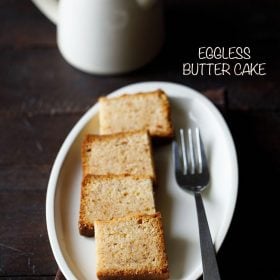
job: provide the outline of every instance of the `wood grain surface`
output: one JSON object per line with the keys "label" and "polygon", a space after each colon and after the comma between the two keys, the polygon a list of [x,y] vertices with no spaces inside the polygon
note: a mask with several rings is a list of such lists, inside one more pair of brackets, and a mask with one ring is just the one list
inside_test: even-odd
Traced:
{"label": "wood grain surface", "polygon": [[[271,256],[279,253],[279,230],[278,223],[280,206],[276,191],[279,185],[280,147],[279,143],[280,133],[280,20],[279,16],[280,4],[276,1],[201,1],[165,0],[166,41],[161,53],[147,66],[126,75],[105,77],[85,74],[68,65],[61,56],[56,45],[56,28],[33,5],[30,0],[1,0],[0,5],[0,218],[0,279],[54,279],[57,272],[57,266],[49,245],[45,219],[45,199],[48,180],[51,168],[58,151],[66,136],[82,114],[96,102],[99,97],[130,83],[156,80],[178,82],[194,88],[208,96],[223,113],[230,128],[237,148],[240,179],[238,200],[234,217],[227,236],[218,255],[222,279],[280,279],[279,260]],[[267,75],[262,77],[191,77],[182,75],[182,63],[196,61],[198,46],[217,46],[250,46],[254,60],[267,63]]]}

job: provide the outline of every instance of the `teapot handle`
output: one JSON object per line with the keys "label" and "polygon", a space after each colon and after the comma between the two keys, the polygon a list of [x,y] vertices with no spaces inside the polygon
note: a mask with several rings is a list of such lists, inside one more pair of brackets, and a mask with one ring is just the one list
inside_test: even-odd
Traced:
{"label": "teapot handle", "polygon": [[32,1],[43,14],[55,24],[57,24],[58,14],[58,0],[32,0]]}

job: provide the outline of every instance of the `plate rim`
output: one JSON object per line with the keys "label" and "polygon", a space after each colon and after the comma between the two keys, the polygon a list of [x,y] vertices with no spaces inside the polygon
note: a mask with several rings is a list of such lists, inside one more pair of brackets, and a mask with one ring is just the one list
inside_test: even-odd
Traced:
{"label": "plate rim", "polygon": [[[98,112],[99,106],[97,102],[91,106],[74,125],[66,137],[59,150],[55,159],[51,170],[46,193],[46,217],[47,231],[52,251],[59,268],[64,275],[70,277],[70,279],[77,279],[68,266],[60,247],[56,230],[55,221],[55,198],[57,190],[57,185],[60,173],[70,148],[81,131],[92,117]],[[218,252],[226,236],[231,224],[236,204],[239,185],[239,179],[237,155],[235,146],[232,135],[226,122],[222,115],[210,100],[194,89],[182,84],[162,81],[147,81],[128,84],[112,91],[106,95],[111,97],[120,95],[122,93],[126,93],[125,91],[132,87],[145,87],[153,86],[154,89],[171,86],[172,87],[177,87],[188,91],[194,97],[198,99],[207,106],[221,127],[230,148],[230,152],[233,169],[233,177],[234,181],[231,199],[227,208],[227,213],[224,217],[228,217],[222,221],[220,228],[215,237],[215,247]],[[202,273],[202,267],[198,266],[196,270],[192,273],[192,279],[197,279]],[[177,97],[183,96],[180,92]]]}

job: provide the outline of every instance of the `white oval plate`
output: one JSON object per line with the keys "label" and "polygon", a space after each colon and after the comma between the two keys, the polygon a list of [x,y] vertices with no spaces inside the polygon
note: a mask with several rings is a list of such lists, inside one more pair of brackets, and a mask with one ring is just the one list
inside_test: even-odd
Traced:
{"label": "white oval plate", "polygon": [[[234,144],[228,128],[222,116],[210,101],[197,92],[185,86],[163,82],[146,82],[129,85],[113,92],[109,96],[115,96],[125,93],[135,93],[141,91],[149,91],[161,88],[167,93],[171,101],[173,122],[176,129],[182,127],[199,126],[207,153],[210,169],[211,180],[210,185],[203,194],[203,198],[212,236],[217,250],[220,248],[229,227],[235,207],[238,187],[238,171],[236,154]],[[50,176],[47,193],[46,208],[47,228],[52,249],[56,260],[61,270],[67,279],[96,279],[95,256],[95,243],[94,238],[87,238],[79,235],[78,226],[78,218],[80,198],[80,185],[82,177],[80,154],[81,141],[86,133],[98,133],[98,104],[96,104],[80,119],[69,134],[62,146],[57,156]],[[154,149],[155,162],[159,185],[156,196],[157,208],[162,213],[164,220],[164,226],[171,279],[195,280],[202,274],[202,268],[200,254],[199,237],[194,198],[189,194],[180,189],[175,182],[171,145],[165,145]]]}

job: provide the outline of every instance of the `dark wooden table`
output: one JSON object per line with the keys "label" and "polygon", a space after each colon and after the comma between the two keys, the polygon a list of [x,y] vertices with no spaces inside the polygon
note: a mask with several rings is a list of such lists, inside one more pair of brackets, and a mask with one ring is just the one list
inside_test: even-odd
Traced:
{"label": "dark wooden table", "polygon": [[[227,100],[224,110],[225,117],[234,137],[238,153],[240,172],[240,180],[238,200],[234,217],[228,234],[218,255],[222,279],[280,279],[279,258],[279,209],[279,196],[275,193],[279,190],[280,138],[280,5],[275,1],[182,1],[166,1],[166,43],[160,55],[151,63],[142,69],[126,75],[111,77],[102,77],[85,74],[71,67],[63,60],[56,47],[55,26],[51,23],[27,0],[1,0],[0,5],[0,264],[0,279],[54,279],[57,269],[57,265],[52,254],[48,240],[45,218],[45,195],[51,167],[62,142],[75,123],[87,109],[95,103],[98,97],[129,83],[151,80],[158,80],[178,82],[192,87],[200,91],[222,89],[227,90]],[[195,61],[198,46],[240,46],[250,46],[255,61],[267,62],[267,75],[262,77],[199,77],[182,76],[182,62]]]}

